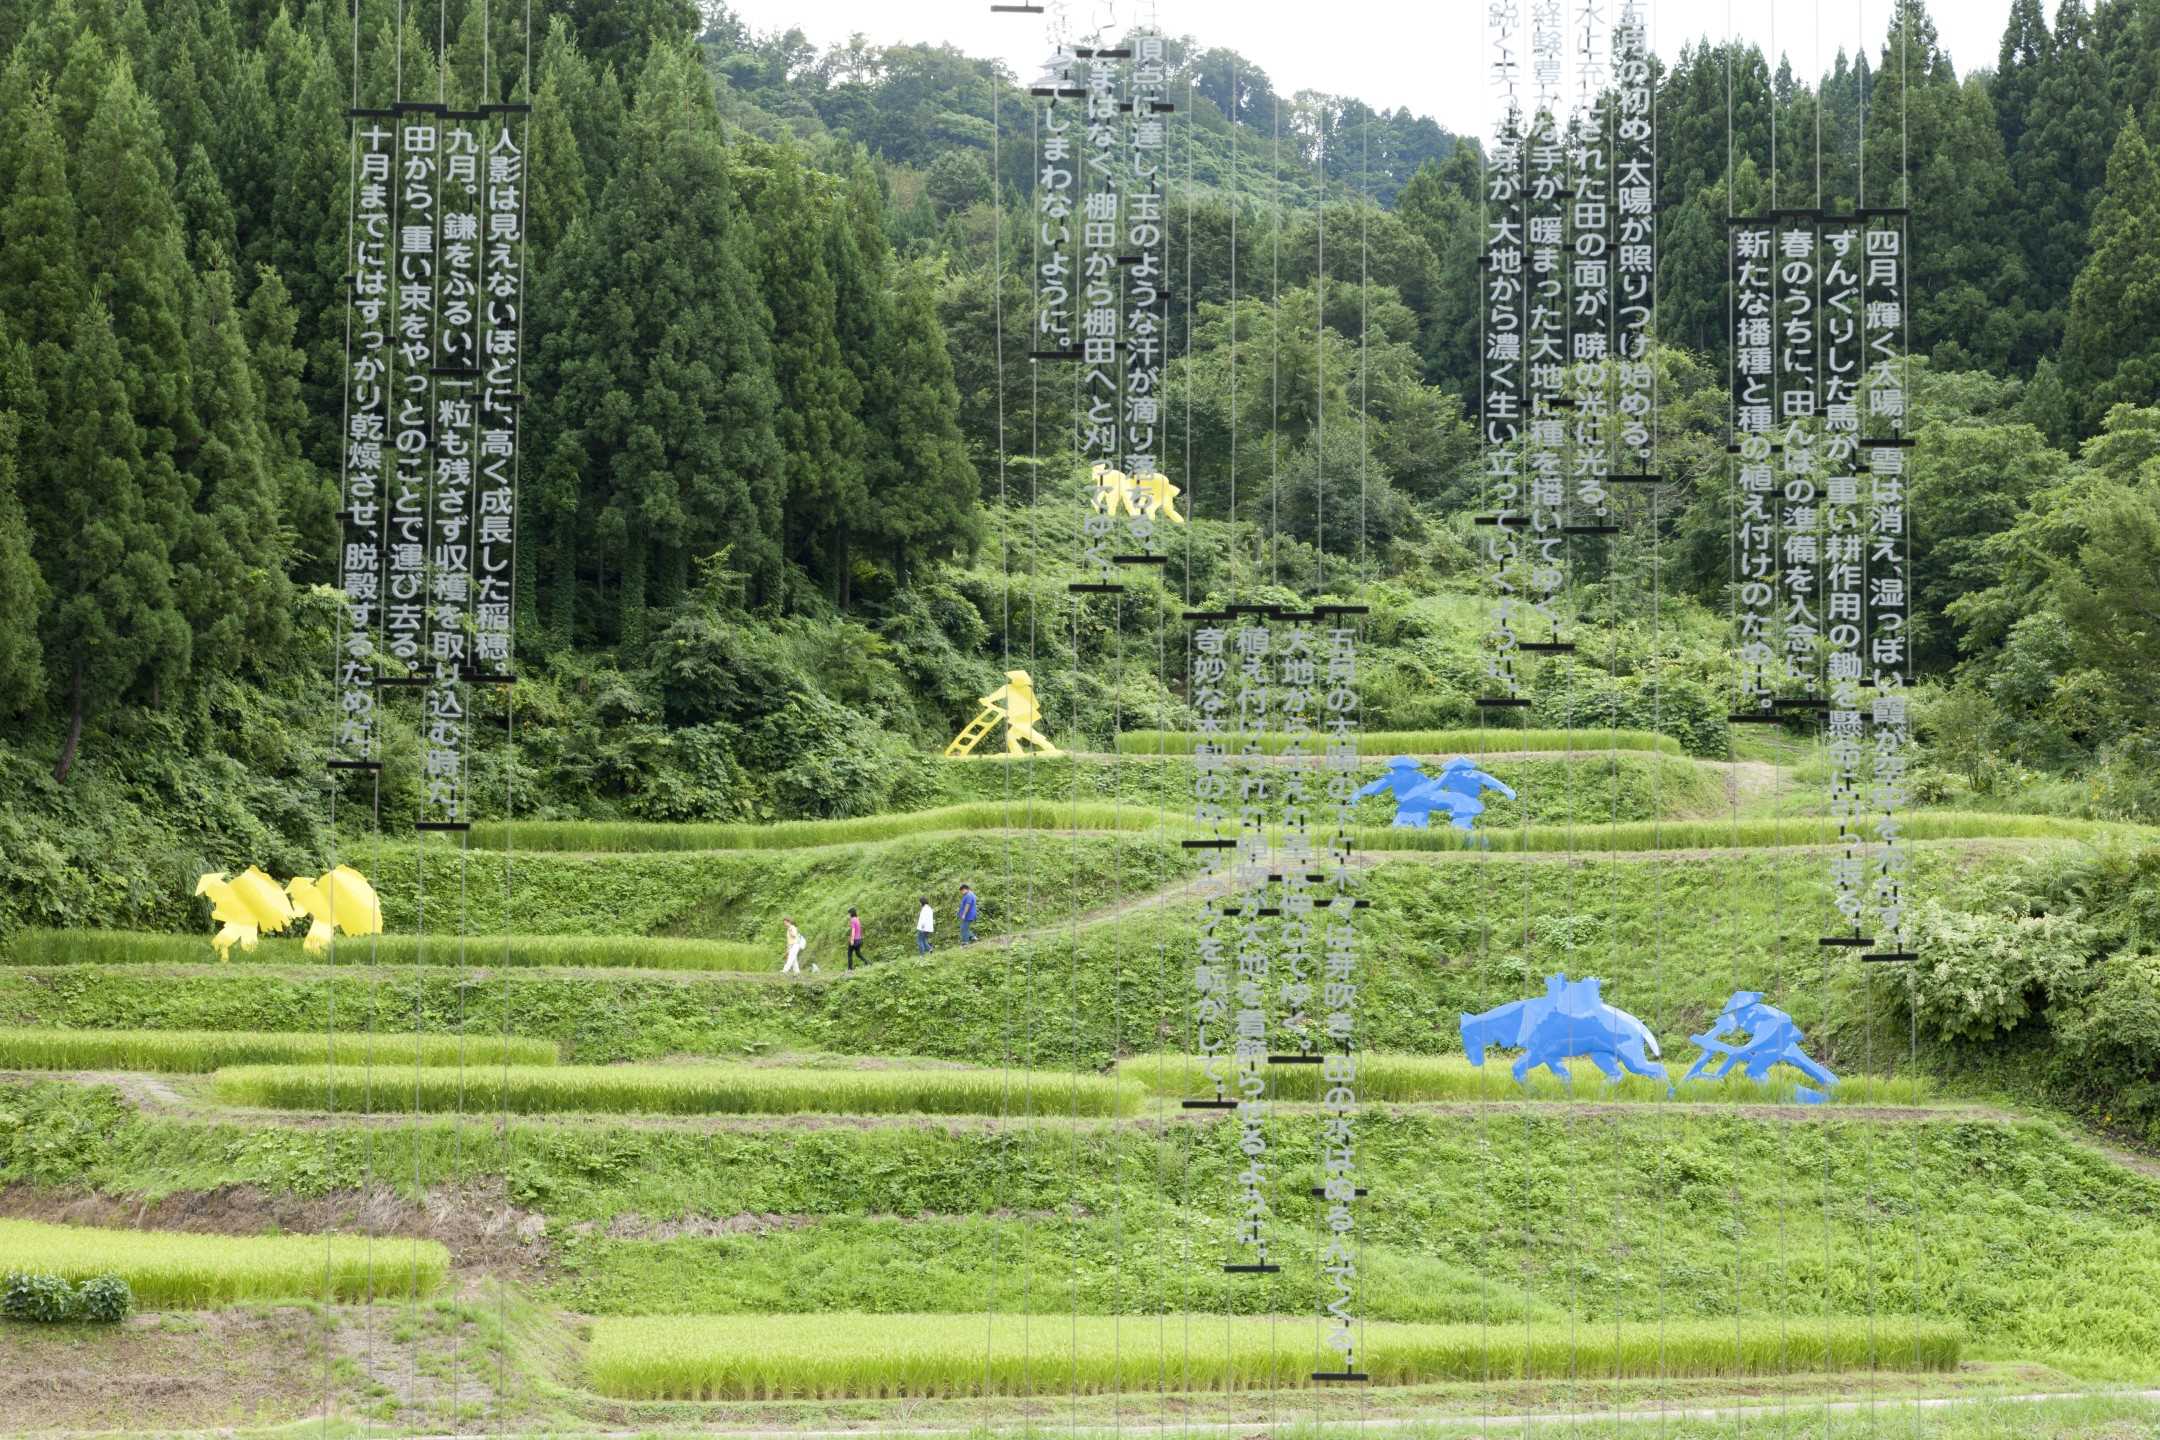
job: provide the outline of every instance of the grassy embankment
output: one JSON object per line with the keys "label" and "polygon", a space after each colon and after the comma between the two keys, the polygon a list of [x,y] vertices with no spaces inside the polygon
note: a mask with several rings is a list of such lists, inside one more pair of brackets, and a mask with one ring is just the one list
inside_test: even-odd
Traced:
{"label": "grassy embankment", "polygon": [[[1014,1311],[1149,1314],[1228,1308],[1247,1314],[1299,1313],[1314,1294],[1312,1181],[1318,1135],[1309,1115],[1283,1114],[1267,1132],[1281,1185],[1271,1234],[1284,1268],[1278,1276],[1225,1278],[1220,1272],[1241,1156],[1232,1126],[1127,1119],[1046,1126],[954,1123],[694,1130],[521,1120],[509,1129],[444,1121],[299,1131],[251,1120],[207,1122],[139,1114],[109,1095],[58,1084],[12,1094],[0,1132],[0,1181],[157,1194],[244,1185],[303,1196],[387,1184],[411,1193],[507,1183],[516,1202],[546,1213],[559,1255],[553,1298],[585,1313],[955,1312]],[[2083,1376],[2153,1379],[2160,1348],[2160,1180],[2110,1162],[2049,1124],[1948,1111],[1883,1119],[1833,1108],[1796,1116],[1728,1106],[1625,1108],[1520,1107],[1372,1113],[1361,1126],[1361,1162],[1378,1202],[1360,1212],[1369,1265],[1365,1312],[1375,1319],[1464,1324],[1581,1319],[1585,1324],[1910,1314],[1963,1325],[1975,1359],[2046,1362]],[[699,1216],[746,1219],[708,1230]]]}

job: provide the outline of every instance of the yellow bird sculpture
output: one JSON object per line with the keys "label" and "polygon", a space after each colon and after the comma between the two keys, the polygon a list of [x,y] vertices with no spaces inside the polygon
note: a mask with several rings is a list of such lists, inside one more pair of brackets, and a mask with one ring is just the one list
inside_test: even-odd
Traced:
{"label": "yellow bird sculpture", "polygon": [[286,887],[291,899],[312,920],[303,948],[310,954],[324,954],[338,930],[350,936],[380,934],[383,928],[379,900],[370,883],[357,870],[341,865],[317,878],[295,877]]}
{"label": "yellow bird sculpture", "polygon": [[212,903],[212,918],[222,923],[211,941],[221,960],[228,960],[235,945],[251,951],[258,943],[261,930],[284,930],[299,914],[284,892],[264,871],[252,866],[237,877],[229,878],[226,872],[211,872],[200,876],[194,894],[208,897]]}

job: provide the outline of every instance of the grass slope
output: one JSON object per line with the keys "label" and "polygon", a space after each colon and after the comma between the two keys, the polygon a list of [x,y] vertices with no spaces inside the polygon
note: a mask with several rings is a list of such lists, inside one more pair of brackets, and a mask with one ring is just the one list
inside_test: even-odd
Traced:
{"label": "grass slope", "polygon": [[[1039,1068],[1102,1067],[1122,1055],[1188,1045],[1197,901],[1146,901],[1117,923],[1073,930],[1055,920],[1070,851],[1048,842],[1010,857],[988,856],[976,872],[995,917],[1008,894],[1047,924],[1014,947],[914,956],[911,941],[873,933],[871,969],[796,986],[644,973],[499,971],[466,986],[450,967],[389,971],[144,966],[0,967],[0,1024],[78,1028],[323,1031],[334,1012],[340,1030],[505,1033],[560,1042],[577,1062],[799,1050],[902,1055]],[[1457,1051],[1458,1016],[1540,991],[1549,972],[1602,976],[1607,1000],[1643,1018],[1683,1067],[1694,1055],[1688,1042],[1734,989],[1760,989],[1801,1024],[1812,1054],[1835,1071],[1882,1071],[1907,1053],[1901,978],[1840,960],[1813,943],[1834,912],[1821,853],[1781,849],[1736,860],[1726,854],[1522,864],[1501,858],[1387,862],[1363,873],[1361,1022],[1369,1049],[1425,1055]],[[1915,846],[1908,890],[1917,901],[2016,860],[1926,841]],[[763,856],[748,862],[736,904],[767,913],[784,903],[801,857]],[[1113,898],[1107,877],[1081,874],[1082,903]]]}
{"label": "grass slope", "polygon": [[[1384,1201],[1360,1210],[1360,1234],[1375,1253],[1421,1256],[1421,1280],[1497,1287],[1595,1323],[1904,1313],[1962,1324],[1974,1358],[2040,1360],[2089,1376],[2154,1379],[2160,1370],[2160,1180],[2109,1162],[2046,1123],[1952,1114],[1889,1125],[1849,1111],[1814,1112],[1796,1120],[1736,1106],[1633,1110],[1586,1106],[1377,1113],[1360,1122],[1362,1178]],[[291,1193],[505,1183],[515,1204],[543,1209],[557,1227],[593,1222],[578,1283],[609,1287],[613,1255],[661,1254],[636,1262],[647,1281],[675,1255],[714,1258],[675,1268],[686,1293],[774,1294],[824,1261],[847,1258],[856,1280],[809,1287],[802,1300],[905,1312],[950,1303],[959,1274],[1016,1296],[1025,1287],[1090,1313],[1179,1311],[1188,1279],[1226,1249],[1240,1155],[1232,1126],[1087,1122],[1067,1129],[945,1123],[695,1130],[520,1121],[505,1131],[468,1121],[298,1132],[274,1126],[141,1117],[108,1093],[51,1084],[0,1096],[0,1180],[153,1194],[245,1184]],[[1312,1249],[1316,1127],[1311,1116],[1281,1116],[1268,1129],[1279,1189],[1274,1236],[1284,1267],[1258,1304],[1295,1313],[1315,1294]],[[795,1216],[726,1255],[724,1281],[711,1280],[728,1239],[610,1240],[604,1232],[696,1217]],[[836,1217],[890,1220],[837,1250],[821,1227]],[[874,1303],[845,1293],[847,1283],[876,1288]],[[1013,1218],[960,1226],[955,1216]]]}

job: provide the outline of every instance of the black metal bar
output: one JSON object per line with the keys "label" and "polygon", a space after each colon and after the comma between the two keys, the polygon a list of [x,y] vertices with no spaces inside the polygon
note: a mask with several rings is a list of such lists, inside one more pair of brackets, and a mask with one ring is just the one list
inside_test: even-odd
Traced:
{"label": "black metal bar", "polygon": [[1917,961],[1919,957],[1915,952],[1903,951],[1894,952],[1875,952],[1863,954],[1860,958],[1863,963],[1911,963]]}
{"label": "black metal bar", "polygon": [[1223,1273],[1250,1274],[1268,1274],[1279,1273],[1281,1266],[1265,1263],[1256,1264],[1224,1264]]}
{"label": "black metal bar", "polygon": [[1121,565],[1156,566],[1167,566],[1170,558],[1166,555],[1130,554],[1123,555],[1115,554],[1110,557],[1113,563]]}
{"label": "black metal bar", "polygon": [[1866,949],[1877,942],[1871,937],[1847,936],[1820,937],[1818,944],[1825,947],[1850,948]]}
{"label": "black metal bar", "polygon": [[415,823],[415,830],[420,832],[439,833],[465,833],[471,828],[468,822],[435,822],[421,821]]}
{"label": "black metal bar", "polygon": [[1371,1378],[1369,1373],[1349,1371],[1333,1372],[1322,1372],[1316,1371],[1310,1376],[1314,1381],[1327,1382],[1367,1382]]}
{"label": "black metal bar", "polygon": [[[1324,1186],[1311,1187],[1310,1193],[1316,1197],[1323,1197],[1327,1194]],[[1354,1193],[1356,1197],[1365,1197],[1371,1192],[1365,1187],[1355,1187]]]}
{"label": "black metal bar", "polygon": [[1067,586],[1069,593],[1102,594],[1113,594],[1122,593],[1126,587],[1118,583],[1072,583]]}
{"label": "black metal bar", "polygon": [[1551,642],[1522,642],[1516,648],[1527,653],[1574,653],[1578,647],[1575,642],[1549,641]]}
{"label": "black metal bar", "polygon": [[1530,708],[1531,702],[1526,699],[1503,697],[1482,697],[1474,700],[1475,706],[1490,708]]}
{"label": "black metal bar", "polygon": [[1325,1057],[1315,1054],[1301,1054],[1271,1054],[1267,1058],[1269,1064],[1288,1065],[1323,1065]]}
{"label": "black metal bar", "polygon": [[1236,849],[1238,841],[1230,839],[1208,839],[1204,840],[1187,840],[1180,842],[1183,849]]}
{"label": "black metal bar", "polygon": [[332,760],[327,763],[327,769],[344,771],[379,771],[383,768],[382,762],[366,760]]}
{"label": "black metal bar", "polygon": [[1227,1099],[1197,1100],[1188,1099],[1181,1101],[1182,1108],[1190,1110],[1236,1110],[1239,1106],[1239,1102]]}

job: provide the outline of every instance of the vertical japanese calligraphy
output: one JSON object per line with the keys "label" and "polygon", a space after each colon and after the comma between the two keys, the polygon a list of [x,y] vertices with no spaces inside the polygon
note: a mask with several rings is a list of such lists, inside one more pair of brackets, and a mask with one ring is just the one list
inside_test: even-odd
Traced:
{"label": "vertical japanese calligraphy", "polygon": [[530,108],[522,104],[486,106],[481,278],[483,334],[481,363],[474,587],[472,601],[472,668],[475,679],[506,679],[512,653],[514,613],[514,557],[520,426],[524,259],[525,137]]}
{"label": "vertical japanese calligraphy", "polygon": [[339,585],[348,602],[337,663],[339,705],[335,747],[336,763],[352,769],[376,765],[378,707],[373,660],[384,601],[383,544],[385,466],[390,390],[392,204],[396,132],[387,112],[355,112],[352,127],[353,203],[349,235],[351,290],[349,299],[339,574]]}
{"label": "vertical japanese calligraphy", "polygon": [[1610,440],[1613,320],[1611,219],[1611,135],[1596,113],[1608,108],[1604,14],[1599,0],[1578,0],[1576,62],[1578,98],[1591,112],[1586,121],[1573,127],[1570,162],[1574,177],[1568,232],[1571,241],[1566,302],[1572,384],[1570,529],[1601,530],[1610,518],[1608,483],[1612,468]]}
{"label": "vertical japanese calligraphy", "polygon": [[1523,128],[1519,85],[1520,0],[1495,0],[1490,9],[1490,82],[1500,114],[1483,180],[1483,287],[1480,416],[1490,503],[1486,557],[1494,588],[1491,644],[1486,660],[1489,697],[1502,703],[1522,703],[1522,678],[1518,666],[1522,616],[1519,528],[1524,519],[1520,468],[1523,415],[1524,263],[1522,184]]}
{"label": "vertical japanese calligraphy", "polygon": [[1272,971],[1271,938],[1263,911],[1268,909],[1270,773],[1266,750],[1276,700],[1274,638],[1265,606],[1234,606],[1231,636],[1232,691],[1240,749],[1236,814],[1239,824],[1232,875],[1236,936],[1236,966],[1230,994],[1233,1021],[1232,1072],[1238,1119],[1238,1147],[1244,1161],[1235,1178],[1232,1270],[1273,1270],[1266,1227],[1272,1208],[1269,1195],[1270,1163],[1266,1124],[1270,1111],[1268,1071],[1269,1038],[1268,1008]]}
{"label": "vertical japanese calligraphy", "polygon": [[1828,220],[1822,235],[1822,464],[1824,468],[1822,551],[1828,705],[1826,724],[1830,814],[1838,821],[1840,850],[1832,862],[1833,899],[1838,916],[1856,935],[1862,926],[1866,882],[1862,845],[1863,688],[1870,683],[1863,654],[1865,550],[1860,484],[1858,380],[1860,366],[1861,232],[1856,220]]}
{"label": "vertical japanese calligraphy", "polygon": [[1279,638],[1277,726],[1283,738],[1280,764],[1282,819],[1273,861],[1278,890],[1275,907],[1280,916],[1276,970],[1281,1051],[1274,1058],[1282,1064],[1314,1058],[1318,1048],[1309,1009],[1315,991],[1312,960],[1313,864],[1311,825],[1313,771],[1322,758],[1316,749],[1313,707],[1319,676],[1310,615],[1288,612]]}
{"label": "vertical japanese calligraphy", "polygon": [[1084,82],[1085,129],[1081,151],[1081,216],[1078,257],[1081,310],[1080,450],[1093,472],[1094,504],[1083,520],[1082,568],[1098,583],[1112,582],[1116,568],[1111,544],[1116,514],[1125,511],[1134,526],[1151,530],[1151,522],[1131,509],[1129,487],[1121,472],[1123,305],[1120,247],[1124,239],[1122,198],[1130,167],[1130,149],[1124,140],[1126,114],[1120,86],[1123,52],[1081,47],[1076,75]]}
{"label": "vertical japanese calligraphy", "polygon": [[1821,533],[1816,439],[1820,379],[1816,325],[1816,216],[1789,210],[1774,217],[1775,246],[1775,401],[1774,460],[1782,477],[1777,518],[1781,535],[1782,625],[1783,654],[1775,683],[1785,698],[1812,699],[1821,693],[1814,660],[1823,631],[1819,582],[1830,560]]}
{"label": "vertical japanese calligraphy", "polygon": [[1619,462],[1626,472],[1642,478],[1653,473],[1655,373],[1650,350],[1657,261],[1655,210],[1655,125],[1647,28],[1641,0],[1625,0],[1613,39],[1614,117],[1611,161],[1616,235],[1614,250],[1614,383]]}
{"label": "vertical japanese calligraphy", "polygon": [[1733,492],[1733,570],[1737,633],[1737,713],[1769,715],[1777,694],[1777,668],[1781,663],[1773,456],[1775,323],[1773,284],[1774,227],[1768,220],[1743,217],[1732,222],[1730,243],[1734,317],[1731,450],[1737,459]]}
{"label": "vertical japanese calligraphy", "polygon": [[439,192],[435,254],[437,266],[436,347],[434,360],[433,453],[429,515],[428,595],[430,610],[422,750],[424,817],[433,824],[456,824],[465,820],[468,637],[472,592],[472,532],[478,331],[477,289],[481,186],[479,138],[471,122],[479,117],[459,112],[441,116]]}
{"label": "vertical japanese calligraphy", "polygon": [[1558,606],[1566,576],[1565,539],[1567,423],[1562,415],[1569,364],[1566,242],[1568,159],[1559,115],[1563,104],[1564,8],[1561,0],[1531,0],[1531,51],[1534,98],[1529,124],[1525,193],[1525,410],[1528,420],[1526,523],[1521,527],[1529,558],[1525,581],[1528,602],[1541,641],[1558,642],[1561,622]]}
{"label": "vertical japanese calligraphy", "polygon": [[426,583],[432,444],[437,176],[438,106],[407,102],[397,106],[396,221],[394,240],[394,328],[390,428],[395,457],[389,516],[389,595],[385,610],[385,647],[415,678],[423,672],[429,599]]}
{"label": "vertical japanese calligraphy", "polygon": [[1874,692],[1871,803],[1878,839],[1872,897],[1877,910],[1877,941],[1883,951],[1897,955],[1908,950],[1903,879],[1910,862],[1899,813],[1906,806],[1910,740],[1907,690],[1909,599],[1907,564],[1907,394],[1904,363],[1909,281],[1905,211],[1880,211],[1865,230],[1863,349],[1866,358],[1864,446],[1870,483],[1866,550],[1869,630],[1868,675]]}
{"label": "vertical japanese calligraphy", "polygon": [[1168,300],[1166,292],[1167,237],[1164,215],[1168,70],[1163,36],[1144,32],[1134,38],[1129,106],[1130,172],[1126,182],[1125,253],[1120,257],[1125,278],[1123,355],[1124,471],[1127,477],[1126,509],[1134,551],[1145,554],[1154,551],[1154,528],[1162,509],[1161,402]]}
{"label": "vertical japanese calligraphy", "polygon": [[1224,905],[1213,882],[1233,864],[1223,857],[1238,842],[1224,838],[1224,828],[1232,817],[1232,748],[1243,748],[1238,731],[1240,710],[1231,702],[1229,632],[1223,625],[1226,615],[1195,615],[1189,694],[1198,732],[1194,749],[1194,820],[1208,837],[1190,844],[1200,852],[1204,899],[1193,976],[1193,1019],[1196,1051],[1213,1096],[1186,1102],[1190,1108],[1217,1108],[1228,1104],[1229,1076],[1222,1067],[1231,1005]]}
{"label": "vertical japanese calligraphy", "polygon": [[1357,1321],[1355,1313],[1358,1249],[1355,1242],[1358,1178],[1356,1123],[1359,1080],[1357,899],[1351,860],[1358,786],[1359,733],[1362,725],[1356,630],[1346,620],[1362,607],[1319,607],[1315,617],[1337,621],[1327,627],[1322,687],[1326,741],[1327,794],[1335,822],[1322,887],[1326,911],[1321,992],[1323,1036],[1331,1047],[1324,1057],[1320,1146],[1320,1197],[1326,1237],[1319,1256],[1324,1347],[1335,1356],[1335,1370],[1315,1377],[1360,1381]]}

